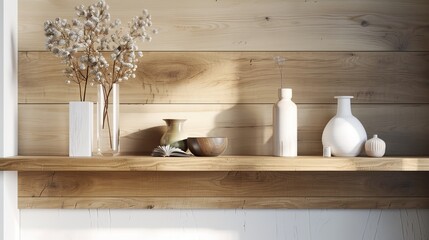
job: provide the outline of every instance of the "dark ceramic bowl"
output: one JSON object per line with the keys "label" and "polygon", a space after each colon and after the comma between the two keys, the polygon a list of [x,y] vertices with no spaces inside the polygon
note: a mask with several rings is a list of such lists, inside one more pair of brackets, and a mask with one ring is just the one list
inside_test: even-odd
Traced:
{"label": "dark ceramic bowl", "polygon": [[187,144],[190,151],[196,156],[218,156],[222,154],[226,149],[228,144],[228,139],[224,137],[192,137],[187,139]]}

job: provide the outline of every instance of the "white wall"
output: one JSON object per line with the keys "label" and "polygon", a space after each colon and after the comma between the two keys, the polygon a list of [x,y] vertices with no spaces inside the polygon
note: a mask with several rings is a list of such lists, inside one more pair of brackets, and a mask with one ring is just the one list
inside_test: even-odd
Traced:
{"label": "white wall", "polygon": [[17,204],[17,172],[0,172],[0,240],[19,240],[19,212]]}
{"label": "white wall", "polygon": [[364,239],[397,240],[429,239],[429,210],[21,210],[21,240],[43,240],[47,239],[64,240],[170,240],[264,240],[297,239],[343,240],[360,240]]}
{"label": "white wall", "polygon": [[[17,154],[17,117],[18,113],[17,108],[17,0],[0,0],[0,93],[0,157],[13,156]],[[17,172],[0,172],[0,240],[19,240],[19,212],[17,206]]]}
{"label": "white wall", "polygon": [[18,113],[17,108],[17,50],[17,0],[0,0],[0,10],[1,14],[0,21],[0,81],[0,116],[2,128],[0,126],[0,152],[5,156],[12,156],[17,154],[17,117]]}

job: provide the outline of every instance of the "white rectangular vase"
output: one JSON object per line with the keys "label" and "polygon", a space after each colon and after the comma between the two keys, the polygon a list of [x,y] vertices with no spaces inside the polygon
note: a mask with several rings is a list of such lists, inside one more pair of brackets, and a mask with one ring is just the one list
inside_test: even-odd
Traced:
{"label": "white rectangular vase", "polygon": [[92,156],[93,136],[93,102],[70,102],[69,105],[69,156],[74,157],[88,157]]}

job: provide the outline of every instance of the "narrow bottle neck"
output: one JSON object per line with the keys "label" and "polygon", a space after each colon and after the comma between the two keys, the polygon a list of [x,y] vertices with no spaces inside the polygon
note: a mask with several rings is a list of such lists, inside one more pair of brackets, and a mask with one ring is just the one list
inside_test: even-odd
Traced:
{"label": "narrow bottle neck", "polygon": [[183,127],[183,122],[184,124],[185,120],[177,119],[178,120],[174,119],[164,119],[164,122],[165,120],[169,129],[174,129],[180,131],[181,131]]}
{"label": "narrow bottle neck", "polygon": [[176,122],[174,123],[173,123],[170,125],[169,126],[170,129],[174,129],[180,131],[182,130],[183,126],[183,122],[178,123]]}
{"label": "narrow bottle neck", "polygon": [[279,89],[279,97],[280,101],[282,99],[286,99],[291,100],[292,98],[292,89],[288,88],[283,88]]}
{"label": "narrow bottle neck", "polygon": [[342,116],[347,116],[352,115],[351,108],[351,102],[350,98],[338,98],[337,111],[337,115]]}

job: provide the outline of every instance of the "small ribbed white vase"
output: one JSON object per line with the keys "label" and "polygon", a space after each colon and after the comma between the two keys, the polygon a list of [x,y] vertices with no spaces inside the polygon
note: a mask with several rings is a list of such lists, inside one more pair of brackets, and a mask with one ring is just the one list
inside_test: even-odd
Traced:
{"label": "small ribbed white vase", "polygon": [[352,115],[351,108],[351,100],[352,96],[337,96],[334,98],[338,99],[337,113],[327,124],[323,131],[322,138],[323,147],[330,147],[331,149],[332,155],[342,157],[353,157],[358,156],[361,152],[367,139],[366,131],[360,121]]}
{"label": "small ribbed white vase", "polygon": [[273,156],[296,157],[297,155],[297,108],[296,104],[292,100],[292,89],[288,88],[280,88],[279,91],[279,101],[274,105],[273,114],[273,139],[274,149]]}
{"label": "small ribbed white vase", "polygon": [[380,157],[384,156],[386,148],[386,144],[385,143],[382,139],[378,138],[378,135],[376,134],[372,136],[374,137],[365,142],[365,151],[367,155],[367,156],[374,157]]}

